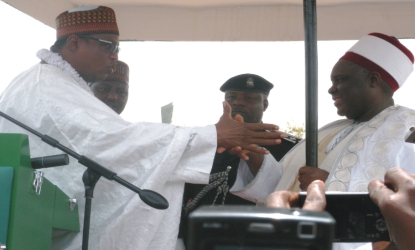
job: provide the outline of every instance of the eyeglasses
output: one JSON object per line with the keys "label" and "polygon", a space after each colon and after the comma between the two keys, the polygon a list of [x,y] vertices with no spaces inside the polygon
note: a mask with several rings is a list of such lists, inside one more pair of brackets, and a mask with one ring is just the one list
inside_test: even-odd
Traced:
{"label": "eyeglasses", "polygon": [[107,50],[111,52],[112,53],[119,53],[121,49],[117,43],[105,40],[92,37],[84,36],[77,36],[81,38],[96,40],[107,45]]}

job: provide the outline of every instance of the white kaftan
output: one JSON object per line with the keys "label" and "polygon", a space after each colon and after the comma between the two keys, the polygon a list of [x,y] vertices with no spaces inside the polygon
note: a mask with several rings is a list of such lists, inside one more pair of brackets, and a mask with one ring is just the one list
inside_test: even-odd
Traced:
{"label": "white kaftan", "polygon": [[[415,110],[400,106],[392,106],[387,108],[370,120],[356,127],[343,139],[336,144],[336,140],[345,129],[353,122],[349,120],[340,120],[327,125],[320,129],[318,135],[318,167],[331,173],[325,183],[328,191],[367,191],[368,182],[378,179],[383,180],[386,171],[394,167],[402,167],[414,175],[415,157],[414,143],[405,143],[404,139],[410,128],[415,126]],[[257,203],[264,205],[269,194],[275,191],[282,190],[299,191],[298,172],[299,168],[305,165],[305,141],[302,141],[284,156],[278,164],[273,157],[266,156],[258,173],[254,179],[245,162],[241,161],[239,166],[237,179],[230,191],[234,194]],[[334,249],[356,249],[361,243],[334,244]],[[327,148],[331,151],[326,152]]]}
{"label": "white kaftan", "polygon": [[[118,174],[122,178],[138,187],[158,192],[168,200],[170,207],[166,210],[158,210],[150,207],[141,201],[137,194],[115,182],[102,178],[98,182],[95,188],[92,206],[89,249],[131,249],[135,250],[148,249],[174,249],[177,238],[184,182],[207,184],[216,148],[216,130],[214,125],[204,127],[188,128],[178,127],[166,124],[140,123],[130,123],[124,120],[117,114],[93,95],[86,83],[69,64],[58,55],[47,50],[40,50],[37,56],[47,63],[38,64],[15,78],[0,97],[0,110],[39,132],[50,136],[79,154],[89,157]],[[82,175],[86,168],[78,163],[76,159],[71,159],[70,164],[66,166],[44,169],[45,177],[61,189],[72,198],[76,198],[79,204],[80,224],[83,227],[84,207],[84,186],[82,182]],[[0,133],[24,133],[29,135],[31,157],[61,154],[60,150],[53,148],[35,136],[4,119],[0,119]],[[65,233],[53,238],[53,249],[81,249],[82,233]]]}

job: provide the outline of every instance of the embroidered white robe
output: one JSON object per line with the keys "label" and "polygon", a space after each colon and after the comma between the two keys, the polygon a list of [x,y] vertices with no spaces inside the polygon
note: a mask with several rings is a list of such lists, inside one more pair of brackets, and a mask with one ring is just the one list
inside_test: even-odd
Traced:
{"label": "embroidered white robe", "polygon": [[[130,123],[124,120],[117,114],[93,95],[86,83],[69,64],[58,55],[42,49],[37,55],[48,64],[38,64],[16,77],[0,97],[0,110],[39,132],[50,136],[79,154],[87,156],[113,171],[120,177],[138,187],[158,192],[168,200],[170,207],[166,210],[158,210],[150,207],[141,201],[137,194],[115,182],[102,178],[96,184],[92,206],[89,249],[157,249],[174,249],[177,238],[184,182],[207,184],[216,148],[216,130],[214,125],[203,127],[190,128],[178,127],[166,124],[140,123]],[[82,175],[86,168],[71,157],[70,164],[66,166],[44,169],[45,177],[56,185],[72,198],[76,198],[79,206],[80,224],[83,228],[84,208],[84,186],[82,182]],[[31,157],[61,154],[60,150],[53,148],[25,130],[4,119],[0,119],[0,133],[20,133],[29,134]],[[53,243],[53,249],[81,249],[82,241],[82,232],[56,234]]]}
{"label": "embroidered white robe", "polygon": [[[415,155],[414,144],[405,142],[404,139],[410,128],[415,126],[415,110],[400,106],[392,106],[384,110],[369,121],[358,127],[349,134],[341,141],[327,155],[326,151],[327,147],[337,135],[351,124],[351,120],[340,120],[327,125],[320,129],[318,135],[318,163],[318,167],[331,173],[326,181],[327,191],[367,191],[368,182],[378,179],[383,180],[386,171],[394,167],[401,167],[414,174],[415,170]],[[245,162],[240,162],[237,179],[230,192],[243,198],[264,205],[269,194],[275,191],[284,190],[299,191],[298,172],[299,168],[305,165],[305,142],[304,140],[281,159],[279,163],[272,157],[266,156],[258,173],[254,178]],[[334,249],[355,249],[363,244],[355,243],[334,244]]]}

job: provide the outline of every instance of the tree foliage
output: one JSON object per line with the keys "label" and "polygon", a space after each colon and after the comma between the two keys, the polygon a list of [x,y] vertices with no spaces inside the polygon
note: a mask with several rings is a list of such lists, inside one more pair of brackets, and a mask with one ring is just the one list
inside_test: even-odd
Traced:
{"label": "tree foliage", "polygon": [[305,125],[303,122],[301,125],[297,125],[294,121],[292,122],[287,122],[287,128],[283,131],[285,132],[292,135],[302,138],[304,138],[305,134]]}

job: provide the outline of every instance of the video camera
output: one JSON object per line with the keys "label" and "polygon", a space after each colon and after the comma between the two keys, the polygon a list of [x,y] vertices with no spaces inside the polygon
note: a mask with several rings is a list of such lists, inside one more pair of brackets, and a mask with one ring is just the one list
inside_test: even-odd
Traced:
{"label": "video camera", "polygon": [[289,250],[327,250],[332,249],[335,221],[333,217],[327,212],[316,212],[294,208],[290,209],[247,206],[226,205],[224,206],[203,206],[198,208],[189,215],[188,223],[188,239],[187,243],[188,249],[201,250],[272,250],[276,249]]}
{"label": "video camera", "polygon": [[[389,241],[389,234],[385,220],[380,210],[373,202],[370,198],[368,192],[335,192],[328,191],[326,194],[326,210],[336,221],[335,231],[333,241],[336,242],[366,242]],[[299,198],[299,206],[303,205],[306,198],[306,192],[301,192]]]}

